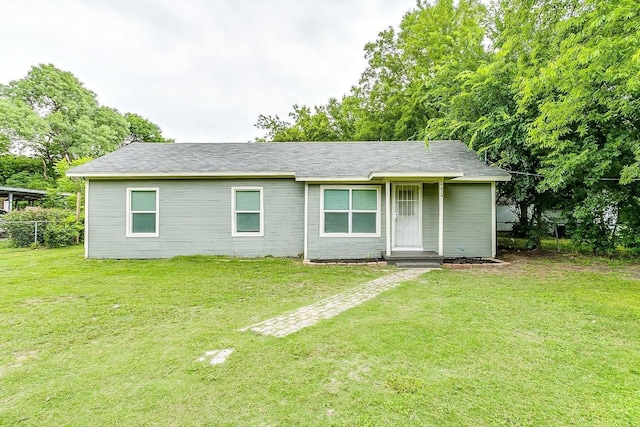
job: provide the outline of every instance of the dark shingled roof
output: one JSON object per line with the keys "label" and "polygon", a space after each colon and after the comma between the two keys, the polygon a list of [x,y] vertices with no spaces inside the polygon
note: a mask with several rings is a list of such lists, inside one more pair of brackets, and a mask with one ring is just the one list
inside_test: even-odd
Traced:
{"label": "dark shingled roof", "polygon": [[507,180],[510,175],[502,169],[488,166],[472,151],[459,141],[430,141],[426,146],[424,142],[409,141],[405,142],[320,142],[256,143],[142,143],[132,144],[69,171],[70,176],[106,177],[123,176],[153,177],[158,176],[176,176],[265,175],[294,175],[298,179],[315,178],[366,179],[376,177],[409,174],[432,176],[492,177]]}

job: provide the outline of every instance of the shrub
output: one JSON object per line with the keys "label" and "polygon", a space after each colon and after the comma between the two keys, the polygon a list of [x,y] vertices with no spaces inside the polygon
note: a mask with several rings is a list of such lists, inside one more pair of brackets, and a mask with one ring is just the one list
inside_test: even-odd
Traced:
{"label": "shrub", "polygon": [[52,248],[69,246],[80,242],[80,235],[83,230],[83,225],[76,221],[74,213],[62,219],[48,224],[44,232],[44,241],[45,245]]}
{"label": "shrub", "polygon": [[572,211],[569,214],[567,228],[574,243],[585,246],[591,249],[594,254],[613,255],[619,242],[618,228],[617,224],[618,220],[619,212],[617,205],[613,204],[614,198],[614,194],[603,191],[603,192],[591,194],[584,198],[579,205],[574,206]]}
{"label": "shrub", "polygon": [[[18,247],[27,247],[33,245],[41,245],[49,247],[60,247],[73,245],[81,240],[83,229],[82,223],[76,221],[74,211],[38,208],[26,210],[16,210],[2,217],[3,226],[7,231],[12,245]],[[37,235],[34,223],[37,221]]]}
{"label": "shrub", "polygon": [[640,255],[640,215],[637,214],[640,212],[640,197],[635,197],[628,205],[625,209],[621,210],[619,219],[620,223],[620,242],[633,254]]}

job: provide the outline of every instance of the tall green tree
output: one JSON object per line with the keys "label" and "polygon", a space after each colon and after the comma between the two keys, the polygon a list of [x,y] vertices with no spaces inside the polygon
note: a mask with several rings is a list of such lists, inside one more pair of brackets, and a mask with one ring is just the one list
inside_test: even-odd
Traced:
{"label": "tall green tree", "polygon": [[293,105],[293,111],[288,114],[291,121],[283,120],[278,115],[270,116],[260,115],[255,126],[267,132],[265,137],[257,139],[261,141],[278,141],[282,142],[305,141],[348,141],[354,139],[352,124],[348,116],[344,114],[345,110],[342,104],[332,97],[326,105],[316,106],[312,109],[304,105]]}
{"label": "tall green tree", "polygon": [[476,69],[478,63],[486,60],[488,54],[483,44],[486,34],[485,26],[487,11],[481,2],[474,0],[438,0],[433,3],[419,2],[416,9],[406,14],[397,33],[391,28],[381,33],[376,42],[368,44],[365,48],[365,55],[369,63],[355,92],[363,101],[364,119],[358,129],[372,139],[399,140],[423,139],[424,129],[428,122],[439,118],[446,114],[451,96],[459,91],[459,83],[456,77],[461,73]]}
{"label": "tall green tree", "polygon": [[[130,121],[113,108],[99,105],[96,94],[86,88],[72,73],[61,70],[50,64],[32,67],[26,77],[0,86],[0,144],[8,145],[12,150],[35,156],[43,162],[45,178],[56,162],[62,159],[72,160],[83,157],[93,157],[103,155],[131,141],[133,134],[136,139],[141,132],[143,139],[152,133],[160,138],[159,128],[144,119]],[[141,131],[143,124],[150,128],[154,126],[158,129]]]}
{"label": "tall green tree", "polygon": [[567,10],[572,10],[575,0],[503,0],[492,4],[488,30],[491,41],[491,55],[477,64],[477,69],[458,73],[454,78],[458,82],[457,91],[448,97],[446,112],[442,117],[430,120],[426,127],[425,136],[430,139],[452,138],[467,141],[472,148],[487,156],[490,162],[512,172],[512,180],[499,186],[500,194],[515,204],[519,221],[514,227],[515,233],[528,238],[529,247],[539,246],[541,236],[547,232],[547,225],[543,219],[543,211],[560,208],[561,199],[553,189],[540,189],[541,176],[540,171],[544,152],[533,147],[530,142],[529,126],[538,115],[537,105],[533,103],[524,108],[518,103],[521,97],[519,81],[535,74],[549,59],[555,46],[556,24],[567,18]]}
{"label": "tall green tree", "polygon": [[5,183],[13,176],[19,173],[24,173],[39,176],[42,178],[42,167],[40,161],[37,159],[26,156],[15,155],[11,154],[0,155],[0,186],[9,186]]}
{"label": "tall green tree", "polygon": [[425,126],[430,119],[440,117],[445,113],[449,95],[457,91],[454,77],[461,72],[474,69],[487,55],[483,43],[485,32],[483,23],[486,19],[486,8],[478,0],[438,0],[432,5],[426,2],[418,2],[417,7],[406,14],[398,30],[389,28],[381,32],[375,41],[365,46],[365,54],[368,64],[356,86],[339,101],[332,98],[326,105],[318,106],[312,110],[305,106],[294,106],[294,111],[288,115],[291,121],[283,120],[276,116],[260,116],[256,127],[267,131],[266,140],[413,140],[423,138]]}
{"label": "tall green tree", "polygon": [[146,142],[174,142],[173,139],[164,138],[160,127],[138,114],[132,113],[126,113],[124,117],[128,123],[129,135],[125,139],[125,143]]}
{"label": "tall green tree", "polygon": [[557,47],[539,73],[524,78],[520,83],[522,95],[519,102],[522,110],[536,104],[539,114],[527,129],[534,149],[545,154],[540,171],[545,176],[540,189],[553,189],[562,192],[570,201],[570,212],[575,231],[575,238],[591,246],[595,251],[610,252],[614,250],[620,235],[636,236],[635,244],[640,246],[640,229],[634,229],[632,224],[620,224],[620,219],[636,216],[640,205],[640,110],[640,10],[636,1],[624,0],[609,2],[594,0],[584,0],[556,25]]}

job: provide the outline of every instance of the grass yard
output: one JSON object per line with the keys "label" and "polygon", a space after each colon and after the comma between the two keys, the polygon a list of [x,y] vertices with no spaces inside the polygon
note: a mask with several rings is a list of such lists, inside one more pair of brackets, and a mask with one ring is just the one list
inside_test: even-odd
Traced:
{"label": "grass yard", "polygon": [[[338,316],[284,338],[264,337],[237,329],[319,300],[387,273],[392,267],[303,266],[298,260],[273,259],[251,260],[189,256],[170,260],[134,261],[83,260],[82,249],[29,250],[0,247],[0,425],[412,425],[640,425],[640,266],[629,261],[606,261],[579,256],[509,257],[511,267],[488,269],[433,271]],[[213,366],[196,361],[206,350],[236,348],[224,364]]]}

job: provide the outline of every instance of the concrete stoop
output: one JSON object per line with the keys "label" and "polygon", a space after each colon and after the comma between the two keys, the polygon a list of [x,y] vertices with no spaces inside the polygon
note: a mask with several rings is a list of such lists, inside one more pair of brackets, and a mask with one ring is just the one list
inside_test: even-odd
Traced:
{"label": "concrete stoop", "polygon": [[393,251],[389,254],[386,254],[386,252],[382,252],[382,258],[389,264],[395,265],[399,268],[441,268],[443,263],[444,257],[440,256],[435,252],[429,251]]}

